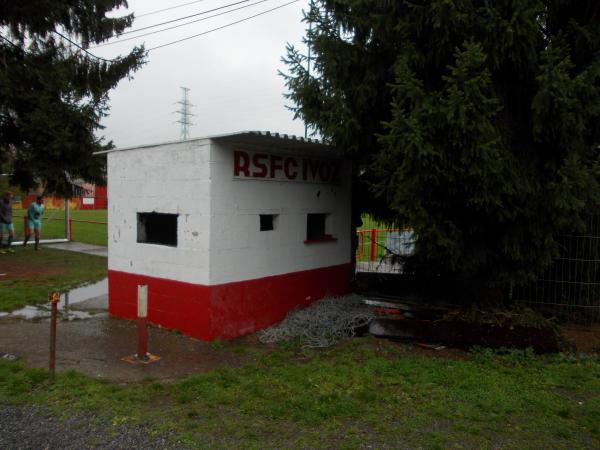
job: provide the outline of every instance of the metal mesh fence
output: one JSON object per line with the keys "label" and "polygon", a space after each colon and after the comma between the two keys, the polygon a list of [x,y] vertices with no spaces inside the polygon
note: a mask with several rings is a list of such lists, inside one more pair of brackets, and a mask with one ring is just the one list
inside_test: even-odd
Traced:
{"label": "metal mesh fence", "polygon": [[375,222],[369,217],[363,217],[363,226],[357,232],[357,236],[358,242],[356,256],[356,272],[363,272],[386,273],[402,273],[403,268],[402,257],[412,254],[414,250],[414,232],[409,228],[399,229],[389,228],[382,224]]}
{"label": "metal mesh fence", "polygon": [[587,323],[600,322],[600,214],[590,217],[585,233],[560,236],[560,254],[551,267],[532,285],[522,288],[516,289],[513,296],[517,300],[522,301],[547,314],[581,323]]}
{"label": "metal mesh fence", "polygon": [[[546,314],[584,324],[600,322],[600,214],[589,217],[585,233],[559,236],[560,254],[551,266],[536,282],[524,287],[515,288],[512,297]],[[402,256],[410,255],[414,250],[414,232],[409,229],[391,229],[364,216],[362,229],[357,230],[358,245],[356,255],[356,271],[372,273],[403,273]]]}

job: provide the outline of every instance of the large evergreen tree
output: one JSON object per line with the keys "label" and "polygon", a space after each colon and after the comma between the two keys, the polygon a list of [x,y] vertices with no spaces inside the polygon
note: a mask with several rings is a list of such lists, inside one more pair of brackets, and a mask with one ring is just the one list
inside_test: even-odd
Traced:
{"label": "large evergreen tree", "polygon": [[70,195],[70,180],[81,178],[90,181],[101,181],[103,174],[103,159],[91,155],[95,151],[106,149],[112,144],[96,137],[94,133],[100,126],[99,122],[107,111],[108,93],[120,80],[139,68],[143,62],[144,48],[134,48],[131,53],[113,60],[100,59],[83,50],[93,43],[99,43],[121,32],[133,23],[133,15],[117,18],[109,18],[105,15],[114,9],[127,4],[125,0],[31,0],[23,1],[1,0],[0,5],[0,168],[12,172],[12,182],[26,189],[42,185],[48,192]]}
{"label": "large evergreen tree", "polygon": [[293,47],[288,48],[286,81],[297,112],[315,131],[349,153],[357,166],[357,179],[368,188],[368,196],[360,198],[362,209],[397,223],[413,226],[418,236],[416,260],[429,271],[467,280],[478,286],[506,285],[508,280],[523,282],[540,273],[557,253],[557,234],[578,230],[586,214],[600,205],[600,2],[593,0],[314,0],[305,18],[311,23],[306,39],[311,48],[313,73],[306,72],[306,56]]}

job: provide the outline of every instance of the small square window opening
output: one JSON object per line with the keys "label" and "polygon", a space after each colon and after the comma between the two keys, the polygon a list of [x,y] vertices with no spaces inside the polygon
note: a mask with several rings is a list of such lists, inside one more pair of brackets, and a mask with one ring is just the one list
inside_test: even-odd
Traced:
{"label": "small square window opening", "polygon": [[326,239],[331,236],[326,234],[326,220],[327,214],[317,213],[308,213],[307,216],[307,230],[306,239],[307,241],[322,240]]}
{"label": "small square window opening", "polygon": [[177,247],[177,214],[153,213],[137,213],[137,243],[146,243]]}
{"label": "small square window opening", "polygon": [[259,214],[260,220],[260,231],[267,231],[274,230],[277,215],[269,214],[261,214],[260,216]]}

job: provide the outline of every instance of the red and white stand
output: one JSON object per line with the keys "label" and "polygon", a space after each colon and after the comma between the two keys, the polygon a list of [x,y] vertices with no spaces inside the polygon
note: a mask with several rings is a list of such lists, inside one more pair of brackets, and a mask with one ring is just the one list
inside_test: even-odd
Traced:
{"label": "red and white stand", "polygon": [[137,312],[137,353],[133,355],[123,358],[123,361],[134,364],[147,364],[158,361],[161,357],[153,355],[148,352],[148,327],[147,323],[148,307],[148,285],[138,285]]}

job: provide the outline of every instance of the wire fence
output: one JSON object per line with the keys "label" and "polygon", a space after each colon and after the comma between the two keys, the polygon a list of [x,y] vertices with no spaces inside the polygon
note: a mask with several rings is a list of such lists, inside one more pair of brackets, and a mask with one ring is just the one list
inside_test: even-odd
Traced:
{"label": "wire fence", "polygon": [[[512,294],[513,299],[523,303],[547,315],[583,324],[600,323],[600,213],[589,218],[585,231],[580,234],[567,234],[559,237],[560,254],[547,271],[535,282],[527,286],[515,288]],[[356,272],[362,272],[382,274],[403,273],[403,257],[411,255],[414,251],[415,234],[411,229],[392,229],[365,217],[361,228],[357,231]]]}
{"label": "wire fence", "polygon": [[387,228],[382,224],[374,221],[368,217],[363,217],[363,226],[357,232],[356,268],[356,272],[386,273],[402,273],[403,269],[403,257],[412,254],[414,250],[414,232],[409,228]]}
{"label": "wire fence", "polygon": [[534,283],[528,286],[516,289],[513,294],[513,298],[527,304],[543,313],[585,324],[600,322],[600,215],[594,215],[589,219],[585,232],[581,234],[574,234],[559,236],[560,254],[549,269]]}

